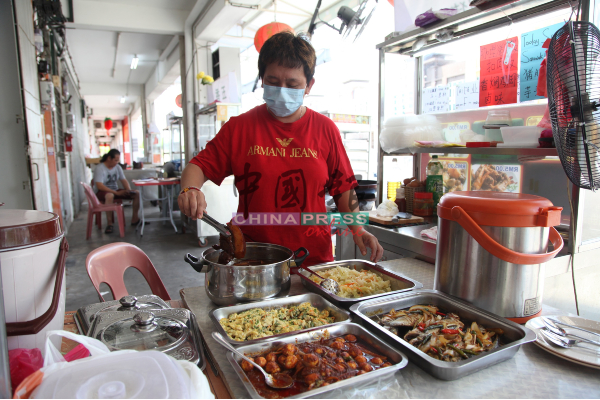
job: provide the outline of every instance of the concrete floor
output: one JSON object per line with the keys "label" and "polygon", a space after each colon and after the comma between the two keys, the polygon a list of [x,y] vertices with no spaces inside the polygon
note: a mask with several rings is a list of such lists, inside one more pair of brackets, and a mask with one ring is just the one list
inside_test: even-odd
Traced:
{"label": "concrete floor", "polygon": [[[179,233],[175,233],[171,223],[153,222],[145,226],[143,238],[131,225],[132,206],[125,206],[126,229],[125,237],[120,238],[117,225],[112,234],[105,234],[106,217],[103,213],[102,232],[94,226],[90,240],[86,240],[87,205],[83,205],[79,214],[71,224],[67,236],[69,251],[66,263],[66,311],[74,311],[83,306],[100,301],[86,271],[85,262],[87,255],[96,248],[113,242],[126,242],[136,245],[146,253],[154,265],[172,299],[180,299],[179,290],[185,287],[204,286],[204,275],[196,272],[184,260],[185,254],[189,252],[197,256],[205,249],[200,247],[195,233],[187,230],[185,234],[181,234],[182,226],[179,211],[174,211],[174,219]],[[142,274],[132,267],[125,271],[124,281],[129,293],[139,295],[152,293]],[[144,202],[145,218],[160,218],[160,208],[152,206],[149,202]],[[102,295],[107,300],[111,300],[112,296],[107,286],[103,284],[100,291],[109,293]],[[210,237],[207,246],[218,243],[218,236]]]}

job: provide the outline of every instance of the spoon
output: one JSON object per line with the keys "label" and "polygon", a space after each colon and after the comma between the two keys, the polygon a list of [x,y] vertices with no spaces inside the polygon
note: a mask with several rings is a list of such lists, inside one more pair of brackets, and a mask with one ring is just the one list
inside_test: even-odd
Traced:
{"label": "spoon", "polygon": [[[541,334],[547,339],[556,345],[565,348],[569,349],[582,343],[589,343],[579,340],[575,339],[571,339],[555,334],[551,331],[547,329],[543,328],[544,329],[540,329]],[[584,348],[591,350],[590,348],[584,346]]]}
{"label": "spoon", "polygon": [[574,334],[568,333],[562,328],[555,324],[553,320],[542,316],[542,320],[548,329],[552,332],[556,334],[564,337],[571,336],[577,338],[581,341],[597,345],[600,345],[600,342],[588,339]]}
{"label": "spoon", "polygon": [[212,335],[215,340],[224,347],[238,355],[250,363],[260,371],[262,372],[265,378],[265,383],[269,386],[276,389],[284,389],[293,386],[293,379],[288,375],[281,373],[270,374],[268,373],[251,359],[242,353],[237,350],[227,342],[219,332],[213,332]]}
{"label": "spoon", "polygon": [[558,324],[566,326],[575,329],[600,337],[600,334],[597,332],[593,332],[580,327],[568,324],[563,322],[559,320],[554,317],[547,317],[545,318],[555,323],[555,325]]}
{"label": "spoon", "polygon": [[304,269],[321,279],[320,286],[326,290],[336,295],[339,293],[340,289],[338,282],[332,279],[328,278],[326,279],[322,277],[318,274],[311,270],[307,267],[301,267]]}

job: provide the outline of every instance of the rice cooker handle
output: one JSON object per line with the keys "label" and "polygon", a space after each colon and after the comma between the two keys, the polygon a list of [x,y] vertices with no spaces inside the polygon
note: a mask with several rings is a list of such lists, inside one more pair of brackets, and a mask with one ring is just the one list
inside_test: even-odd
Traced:
{"label": "rice cooker handle", "polygon": [[549,239],[555,249],[551,252],[542,254],[525,254],[514,251],[505,247],[497,242],[481,229],[481,227],[459,206],[454,206],[451,211],[452,220],[456,221],[487,251],[496,257],[510,263],[527,265],[544,263],[549,261],[557,255],[564,245],[563,239],[554,227],[550,227]]}
{"label": "rice cooker handle", "polygon": [[61,292],[63,280],[65,273],[65,269],[66,259],[69,247],[67,240],[63,237],[60,247],[60,250],[56,264],[57,268],[56,267],[57,272],[51,305],[47,311],[39,317],[29,321],[6,323],[7,336],[16,336],[37,334],[43,329],[52,321],[56,314],[59,306]]}

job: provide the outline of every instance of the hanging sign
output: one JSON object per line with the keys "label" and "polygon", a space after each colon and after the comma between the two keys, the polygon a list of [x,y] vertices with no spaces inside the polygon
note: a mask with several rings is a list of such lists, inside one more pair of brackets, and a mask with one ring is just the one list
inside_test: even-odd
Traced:
{"label": "hanging sign", "polygon": [[423,113],[427,113],[444,112],[450,111],[450,100],[451,90],[449,85],[441,85],[431,88],[424,88],[422,93],[422,97]]}
{"label": "hanging sign", "polygon": [[480,47],[480,78],[479,107],[517,103],[518,73],[518,37],[513,37],[501,41],[485,45]]}
{"label": "hanging sign", "polygon": [[558,23],[547,27],[524,33],[521,36],[520,76],[520,102],[532,100],[545,98],[536,94],[537,90],[540,67],[542,61],[546,56],[546,50],[543,46],[546,40],[551,38],[557,30],[564,26],[564,23]]}

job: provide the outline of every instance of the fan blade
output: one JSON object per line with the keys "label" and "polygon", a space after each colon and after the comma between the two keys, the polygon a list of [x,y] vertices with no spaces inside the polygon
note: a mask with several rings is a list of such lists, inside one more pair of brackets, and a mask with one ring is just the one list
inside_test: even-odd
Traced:
{"label": "fan blade", "polygon": [[378,4],[376,4],[371,11],[368,16],[364,21],[361,26],[360,30],[356,36],[353,42],[353,43],[356,42],[361,35],[363,31],[370,19],[377,5]]}

